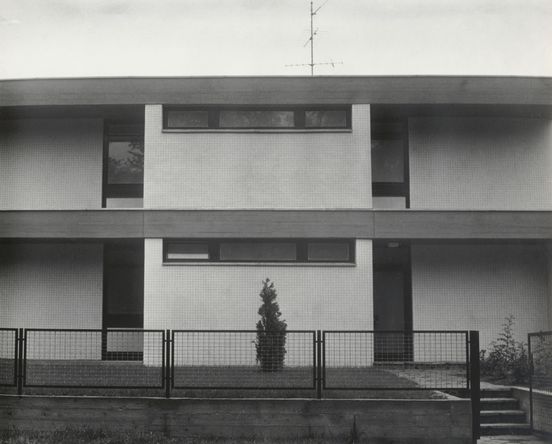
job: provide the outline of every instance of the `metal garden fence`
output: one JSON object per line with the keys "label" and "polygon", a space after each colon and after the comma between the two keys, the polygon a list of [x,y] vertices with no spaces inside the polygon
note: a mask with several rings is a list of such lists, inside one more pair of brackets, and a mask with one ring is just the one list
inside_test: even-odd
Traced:
{"label": "metal garden fence", "polygon": [[363,390],[435,390],[470,389],[469,356],[469,335],[467,331],[416,331],[412,332],[396,331],[323,331],[324,350],[323,359],[323,390],[342,390],[346,389]]}
{"label": "metal garden fence", "polygon": [[196,391],[212,392],[225,390],[238,396],[240,392],[252,395],[252,390],[263,391],[261,396],[294,397],[339,397],[342,390],[348,398],[352,391],[409,390],[468,391],[471,395],[474,414],[474,430],[478,430],[479,410],[479,349],[477,332],[457,331],[415,331],[411,332],[290,330],[285,332],[268,332],[261,336],[254,330],[179,330],[103,329],[0,329],[0,383],[23,395],[39,389],[41,394],[60,394],[59,389],[70,389],[70,394],[105,394],[113,390],[124,390],[126,395],[144,396],[146,390],[153,390],[168,397]]}
{"label": "metal garden fence", "polygon": [[316,382],[316,331],[305,331],[267,332],[258,338],[256,330],[173,330],[171,338],[171,387],[176,389],[237,390],[273,390],[277,389],[314,390]]}
{"label": "metal garden fence", "polygon": [[0,386],[9,387],[13,387],[17,385],[18,361],[18,330],[13,328],[0,328]]}
{"label": "metal garden fence", "polygon": [[[549,412],[552,412],[552,331],[547,332],[529,333],[528,338],[529,378],[530,426],[532,430],[544,431],[548,431],[552,430],[552,417]],[[536,399],[538,396],[538,403]]]}
{"label": "metal garden fence", "polygon": [[22,340],[23,344],[22,369],[20,388],[27,387],[44,388],[121,389],[163,388],[165,383],[165,332],[161,330],[131,330],[39,329],[25,329]]}

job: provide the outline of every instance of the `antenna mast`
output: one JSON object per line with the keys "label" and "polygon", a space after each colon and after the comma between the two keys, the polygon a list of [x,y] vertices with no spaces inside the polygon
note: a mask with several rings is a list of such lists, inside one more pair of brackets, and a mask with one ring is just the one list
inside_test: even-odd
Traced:
{"label": "antenna mast", "polygon": [[314,37],[318,34],[318,29],[314,29],[314,17],[317,13],[329,0],[327,0],[321,5],[315,9],[314,8],[313,0],[310,0],[310,37],[304,45],[305,47],[310,41],[310,63],[304,64],[293,64],[285,65],[286,67],[305,66],[309,66],[310,68],[311,76],[314,76],[314,67],[318,65],[332,65],[333,68],[337,64],[343,64],[343,62],[333,62],[333,61],[321,63],[314,63]]}
{"label": "antenna mast", "polygon": [[[314,16],[317,12],[313,12],[313,1],[311,0],[310,3],[310,52],[311,56],[310,60],[311,76],[315,75],[314,74],[314,41],[313,20]],[[319,7],[317,10],[320,9]]]}

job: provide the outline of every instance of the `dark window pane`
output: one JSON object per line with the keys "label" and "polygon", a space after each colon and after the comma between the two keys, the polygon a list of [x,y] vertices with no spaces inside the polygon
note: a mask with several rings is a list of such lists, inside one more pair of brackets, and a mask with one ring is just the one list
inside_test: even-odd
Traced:
{"label": "dark window pane", "polygon": [[347,128],[347,112],[344,110],[313,110],[305,112],[305,128]]}
{"label": "dark window pane", "polygon": [[107,180],[109,184],[143,184],[143,172],[144,142],[138,139],[125,141],[110,141],[108,149],[108,175]]}
{"label": "dark window pane", "polygon": [[182,243],[169,243],[167,246],[166,259],[171,260],[209,260],[208,245],[205,243]]}
{"label": "dark window pane", "polygon": [[169,110],[167,116],[167,128],[208,128],[208,110]]}
{"label": "dark window pane", "polygon": [[219,125],[222,128],[294,128],[294,112],[286,110],[220,110]]}
{"label": "dark window pane", "polygon": [[349,260],[349,242],[309,242],[308,249],[308,261],[326,261],[345,262]]}
{"label": "dark window pane", "polygon": [[404,149],[403,140],[399,139],[391,139],[387,140],[372,140],[371,148],[372,164],[372,182],[395,182],[400,183],[404,182]]}
{"label": "dark window pane", "polygon": [[350,260],[349,243],[345,242],[313,242],[308,244],[308,261],[337,261],[342,262]]}
{"label": "dark window pane", "polygon": [[220,260],[239,261],[295,261],[297,256],[295,243],[273,242],[228,242],[220,244]]}

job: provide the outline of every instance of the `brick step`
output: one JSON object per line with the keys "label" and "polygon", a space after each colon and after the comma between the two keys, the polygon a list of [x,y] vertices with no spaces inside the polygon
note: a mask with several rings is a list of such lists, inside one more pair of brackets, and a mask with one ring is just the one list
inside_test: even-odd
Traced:
{"label": "brick step", "polygon": [[520,424],[518,423],[526,424],[526,413],[522,410],[484,410],[480,412],[480,418],[481,424],[509,423],[513,423]]}
{"label": "brick step", "polygon": [[480,411],[491,410],[515,410],[519,409],[519,403],[517,399],[513,398],[481,398],[480,403]]}
{"label": "brick step", "polygon": [[531,435],[531,430],[529,424],[502,423],[496,423],[494,424],[481,424],[480,428],[481,436],[511,435]]}
{"label": "brick step", "polygon": [[481,389],[480,394],[481,398],[511,398],[512,396],[512,389],[508,388],[497,388],[493,389]]}

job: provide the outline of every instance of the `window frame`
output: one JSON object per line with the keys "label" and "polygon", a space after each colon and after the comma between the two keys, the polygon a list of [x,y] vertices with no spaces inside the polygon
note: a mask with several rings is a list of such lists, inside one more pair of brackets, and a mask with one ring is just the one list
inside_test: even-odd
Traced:
{"label": "window frame", "polygon": [[370,143],[375,140],[401,140],[403,147],[403,182],[372,182],[372,197],[405,197],[405,209],[410,208],[410,185],[409,152],[408,129],[408,119],[401,119],[377,120],[371,122],[371,138]]}
{"label": "window frame", "polygon": [[[132,198],[143,199],[144,181],[142,177],[142,183],[129,184],[119,183],[120,184],[109,183],[108,179],[109,171],[109,146],[111,142],[125,142],[132,138],[140,138],[144,143],[144,131],[143,124],[135,122],[108,120],[104,120],[103,152],[102,185],[102,208],[106,208],[107,200],[113,198]],[[123,131],[117,131],[116,127],[126,129]]]}
{"label": "window frame", "polygon": [[[243,131],[266,131],[285,132],[304,131],[308,132],[327,131],[350,131],[352,128],[351,118],[352,110],[352,105],[347,105],[253,105],[221,105],[217,106],[197,105],[163,105],[162,120],[162,129],[165,131],[188,131],[193,132],[218,131],[222,132]],[[288,127],[264,126],[220,127],[220,115],[221,111],[292,111],[294,116],[294,125]],[[168,126],[168,120],[170,111],[208,111],[208,123],[207,127],[202,127]],[[334,126],[306,127],[306,111],[344,111],[346,120],[345,126]]]}
{"label": "window frame", "polygon": [[[356,239],[346,238],[303,238],[299,239],[291,238],[223,238],[211,239],[167,238],[163,238],[162,264],[222,263],[247,264],[263,263],[278,264],[356,264]],[[238,243],[240,242],[249,243],[294,243],[296,246],[296,260],[281,260],[275,259],[265,260],[261,259],[239,260],[220,259],[220,244],[229,242]],[[347,244],[349,254],[347,260],[309,260],[308,255],[308,244],[317,242],[326,243]],[[208,259],[172,259],[168,258],[168,251],[170,243],[207,244],[208,254]]]}

